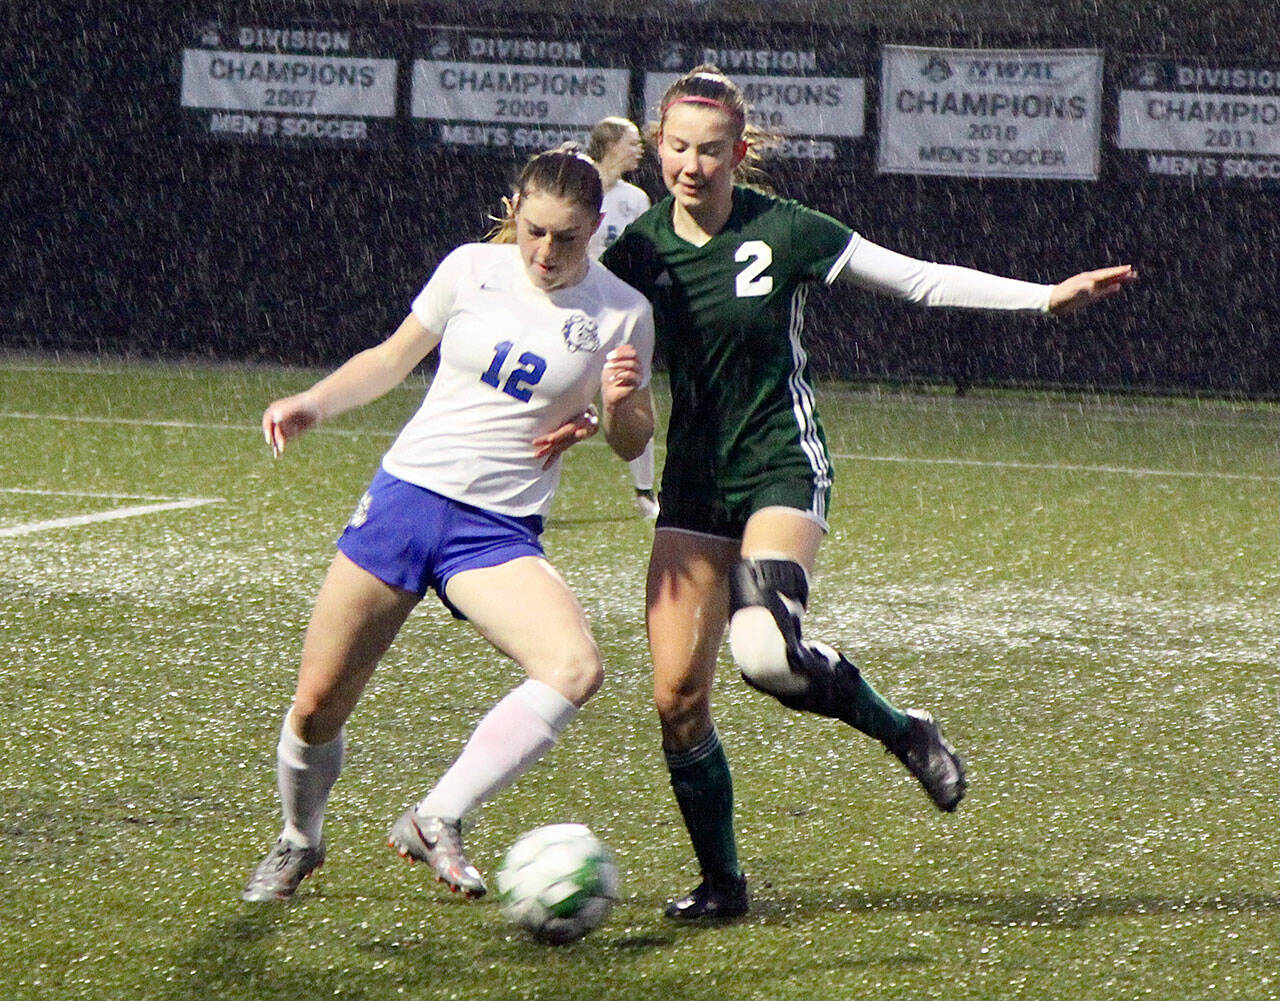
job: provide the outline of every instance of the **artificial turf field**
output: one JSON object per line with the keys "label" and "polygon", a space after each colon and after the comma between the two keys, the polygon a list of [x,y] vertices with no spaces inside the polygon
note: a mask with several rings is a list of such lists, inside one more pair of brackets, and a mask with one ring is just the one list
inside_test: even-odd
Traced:
{"label": "artificial turf field", "polygon": [[496,902],[456,899],[384,846],[387,827],[446,767],[484,710],[519,680],[514,669],[430,597],[409,621],[348,726],[347,765],[327,812],[328,864],[285,906],[244,905],[238,891],[278,830],[272,761],[311,603],[338,533],[390,438],[419,402],[422,379],[301,439],[273,462],[257,425],[266,402],[311,383],[317,372],[12,359],[0,363],[0,671],[0,998],[1255,998],[1280,996],[1280,827],[1277,823],[1280,408],[1264,404],[982,392],[963,398],[826,384],[819,398],[837,468],[834,509],[806,631],[843,647],[897,704],[932,709],[970,764],[971,792],[955,815],[940,815],[895,761],[841,724],[792,714],[744,686],[722,657],[716,716],[734,770],[740,847],[754,897],[750,916],[725,928],[677,928],[661,916],[662,903],[698,881],[659,752],[642,625],[642,586],[651,528],[633,515],[627,469],[597,440],[573,449],[543,542],[587,609],[606,660],[607,683],[546,760],[478,814],[468,853],[489,878],[519,832],[552,821],[585,821],[615,850],[623,876],[621,899],[604,927],[560,950],[531,943],[508,927]]}

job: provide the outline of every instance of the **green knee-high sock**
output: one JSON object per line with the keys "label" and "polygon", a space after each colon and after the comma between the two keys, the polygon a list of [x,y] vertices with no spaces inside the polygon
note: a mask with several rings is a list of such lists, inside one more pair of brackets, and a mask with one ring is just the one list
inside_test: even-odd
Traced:
{"label": "green knee-high sock", "polygon": [[[861,732],[890,746],[896,745],[909,728],[909,715],[890,703],[863,677],[859,668],[830,646],[799,641],[808,659],[804,674],[808,681],[807,688],[800,693],[784,695],[771,692],[782,704],[790,708],[841,720]],[[743,678],[755,687],[759,688],[745,672]]]}
{"label": "green knee-high sock", "polygon": [[730,768],[717,733],[714,728],[709,735],[688,751],[665,753],[671,783],[702,872],[711,875],[740,875],[733,821],[733,795]]}
{"label": "green knee-high sock", "polygon": [[890,703],[868,682],[858,669],[848,662],[844,661],[857,677],[849,678],[838,718],[871,737],[887,744],[894,742],[906,732],[910,721],[907,714]]}

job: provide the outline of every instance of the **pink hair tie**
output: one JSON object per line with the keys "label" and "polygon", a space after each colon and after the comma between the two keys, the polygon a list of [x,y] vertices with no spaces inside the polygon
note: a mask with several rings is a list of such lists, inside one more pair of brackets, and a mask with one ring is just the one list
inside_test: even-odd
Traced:
{"label": "pink hair tie", "polygon": [[693,95],[684,95],[674,99],[662,109],[662,117],[665,118],[666,112],[676,103],[695,103],[709,105],[719,108],[739,122],[745,122],[745,117],[742,112],[730,106],[725,102],[709,97]]}

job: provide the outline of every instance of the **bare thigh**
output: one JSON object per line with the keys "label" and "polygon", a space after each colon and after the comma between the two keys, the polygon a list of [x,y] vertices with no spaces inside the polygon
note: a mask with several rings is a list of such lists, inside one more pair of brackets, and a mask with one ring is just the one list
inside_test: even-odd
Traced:
{"label": "bare thigh", "polygon": [[654,699],[662,727],[664,748],[674,752],[692,747],[711,731],[710,699],[718,656],[728,617],[728,575],[738,558],[737,542],[661,528],[655,534],[647,581],[647,625],[654,672]]}
{"label": "bare thigh", "polygon": [[342,553],[335,555],[316,600],[306,634],[292,715],[294,731],[307,743],[323,743],[335,737],[352,712],[371,675],[407,617],[419,600],[417,595],[391,586],[356,565]]}
{"label": "bare thigh", "polygon": [[449,599],[491,644],[518,663],[528,676],[551,687],[579,707],[597,690],[603,678],[600,657],[584,612],[575,595],[548,560],[525,555],[497,566],[463,571],[452,577],[445,588]]}
{"label": "bare thigh", "polygon": [[742,557],[787,558],[800,563],[809,574],[813,572],[820,544],[824,534],[820,525],[801,511],[783,507],[769,507],[757,511],[747,522],[741,546]]}

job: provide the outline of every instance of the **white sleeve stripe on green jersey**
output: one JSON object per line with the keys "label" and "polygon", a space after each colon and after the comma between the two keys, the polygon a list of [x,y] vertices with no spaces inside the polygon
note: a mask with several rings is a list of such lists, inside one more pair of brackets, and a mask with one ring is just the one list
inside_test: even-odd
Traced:
{"label": "white sleeve stripe on green jersey", "polygon": [[824,285],[831,286],[847,265],[861,239],[860,235],[854,232],[845,247],[832,265],[824,278]]}

